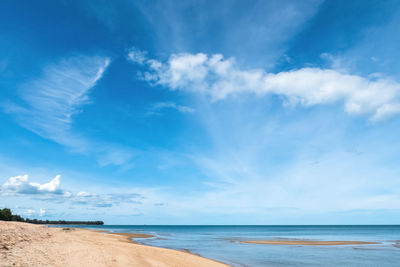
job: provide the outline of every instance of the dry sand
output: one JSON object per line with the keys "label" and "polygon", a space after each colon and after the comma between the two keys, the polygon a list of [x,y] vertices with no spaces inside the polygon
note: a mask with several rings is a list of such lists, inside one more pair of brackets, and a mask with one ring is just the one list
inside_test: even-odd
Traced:
{"label": "dry sand", "polygon": [[150,237],[146,235],[127,234],[123,235],[104,233],[85,229],[67,228],[50,228],[45,226],[16,222],[4,222],[0,221],[0,266],[82,266],[89,267],[94,266],[98,267],[105,266],[156,266],[161,267],[168,266],[181,267],[188,266],[192,267],[201,266],[219,267],[228,265],[185,252],[174,250],[141,245],[130,241],[130,237]]}
{"label": "dry sand", "polygon": [[281,245],[313,245],[317,246],[326,245],[353,245],[374,244],[380,244],[377,242],[372,242],[352,241],[321,241],[301,240],[253,240],[249,241],[241,241],[241,243],[260,244]]}

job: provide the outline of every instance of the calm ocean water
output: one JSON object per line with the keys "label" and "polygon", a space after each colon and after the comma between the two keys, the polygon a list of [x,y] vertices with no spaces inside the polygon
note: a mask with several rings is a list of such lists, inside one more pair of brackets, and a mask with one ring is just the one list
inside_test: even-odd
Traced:
{"label": "calm ocean water", "polygon": [[[272,226],[147,226],[125,225],[107,225],[103,226],[90,226],[86,228],[103,229],[113,232],[126,232],[143,233],[155,235],[152,239],[136,239],[140,243],[161,247],[183,250],[187,249],[191,252],[236,266],[400,266],[400,226]],[[317,246],[264,245],[260,244],[249,244],[239,243],[240,240],[268,240],[281,238],[296,239],[325,240],[370,241],[382,242],[376,245]]]}

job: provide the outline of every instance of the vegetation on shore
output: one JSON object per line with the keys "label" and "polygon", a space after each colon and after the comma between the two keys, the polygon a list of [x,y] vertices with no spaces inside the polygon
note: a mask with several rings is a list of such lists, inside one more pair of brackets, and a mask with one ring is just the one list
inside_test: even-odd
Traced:
{"label": "vegetation on shore", "polygon": [[0,220],[7,221],[14,221],[31,223],[36,224],[58,224],[79,225],[102,225],[105,223],[102,221],[72,221],[60,220],[56,221],[42,220],[33,219],[25,218],[21,217],[20,215],[12,214],[11,210],[7,208],[2,208],[4,209],[0,209]]}

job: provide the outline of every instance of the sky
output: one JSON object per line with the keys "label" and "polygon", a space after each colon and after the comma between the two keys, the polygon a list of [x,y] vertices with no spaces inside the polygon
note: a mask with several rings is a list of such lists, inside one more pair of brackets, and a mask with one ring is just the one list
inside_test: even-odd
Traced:
{"label": "sky", "polygon": [[14,213],[36,219],[101,220],[108,224],[400,224],[400,75],[400,5],[399,1],[319,0],[289,1],[226,0],[216,1],[90,0],[52,1],[3,0],[0,12],[0,207],[10,207]]}

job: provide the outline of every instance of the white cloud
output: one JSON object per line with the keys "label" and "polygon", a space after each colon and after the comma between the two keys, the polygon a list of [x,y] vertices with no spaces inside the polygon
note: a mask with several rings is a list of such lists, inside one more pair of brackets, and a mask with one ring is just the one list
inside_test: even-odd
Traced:
{"label": "white cloud", "polygon": [[79,197],[86,197],[91,196],[91,194],[87,192],[83,191],[81,191],[77,193],[76,196]]}
{"label": "white cloud", "polygon": [[147,53],[146,51],[142,51],[134,47],[132,47],[129,51],[127,57],[128,55],[128,59],[134,62],[141,64],[145,63],[144,62],[147,58]]}
{"label": "white cloud", "polygon": [[32,194],[49,194],[47,193],[56,194],[61,194],[62,192],[60,188],[60,174],[47,183],[41,184],[34,182],[29,182],[27,173],[26,175],[20,176],[10,177],[2,186],[1,191],[8,193]]}
{"label": "white cloud", "polygon": [[150,106],[148,114],[151,115],[156,114],[156,115],[160,114],[160,111],[164,109],[174,109],[182,113],[193,113],[195,110],[192,108],[187,106],[181,105],[179,105],[173,102],[159,102],[152,105]]}
{"label": "white cloud", "polygon": [[134,165],[129,163],[129,162],[134,156],[137,152],[138,151],[135,151],[118,146],[114,145],[115,146],[108,146],[108,147],[104,145],[104,146],[100,152],[98,149],[98,159],[97,159],[100,166],[104,166],[112,164],[113,165],[126,165],[124,166],[130,168]]}
{"label": "white cloud", "polygon": [[54,179],[47,183],[41,185],[37,183],[39,191],[41,191],[54,192],[58,190],[60,186],[60,175],[57,175]]}
{"label": "white cloud", "polygon": [[45,216],[46,210],[41,208],[40,208],[39,211],[39,215],[41,218],[44,214]]}
{"label": "white cloud", "polygon": [[30,216],[35,213],[35,211],[31,209],[26,210],[23,214],[24,214],[28,216]]}
{"label": "white cloud", "polygon": [[219,54],[209,56],[202,53],[196,54],[172,54],[166,63],[155,60],[149,60],[141,62],[149,69],[141,74],[142,78],[152,84],[164,86],[174,90],[184,90],[209,94],[214,102],[235,95],[246,92],[262,96],[271,94],[283,96],[287,105],[296,105],[311,106],[321,104],[330,104],[341,101],[344,103],[344,108],[347,113],[357,115],[365,114],[375,121],[390,117],[400,112],[400,84],[389,78],[379,77],[375,79],[358,76],[332,69],[308,68],[276,73],[269,73],[261,69],[241,69],[233,58],[225,59]]}

